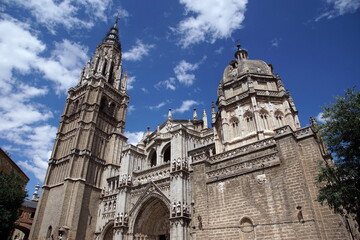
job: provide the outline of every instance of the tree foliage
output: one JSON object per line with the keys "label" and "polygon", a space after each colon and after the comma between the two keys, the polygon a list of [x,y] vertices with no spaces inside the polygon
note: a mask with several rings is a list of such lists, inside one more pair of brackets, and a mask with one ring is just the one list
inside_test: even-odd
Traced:
{"label": "tree foliage", "polygon": [[9,174],[0,171],[0,236],[5,238],[6,240],[14,226],[14,222],[17,220],[19,212],[18,210],[21,206],[24,200],[27,195],[26,191],[24,189],[25,182],[17,175],[13,171]]}
{"label": "tree foliage", "polygon": [[332,103],[324,108],[323,116],[325,123],[319,125],[319,129],[331,155],[334,161],[322,163],[317,180],[320,187],[318,201],[322,203],[327,202],[330,207],[337,212],[342,214],[347,213],[352,213],[359,225],[360,215],[360,92],[357,92],[353,89],[348,89],[345,93],[345,97],[336,97],[336,102]]}

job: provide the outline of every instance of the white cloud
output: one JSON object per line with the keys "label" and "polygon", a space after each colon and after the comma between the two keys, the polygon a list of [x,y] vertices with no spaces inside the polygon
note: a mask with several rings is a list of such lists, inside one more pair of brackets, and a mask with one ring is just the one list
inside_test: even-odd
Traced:
{"label": "white cloud", "polygon": [[136,80],[136,77],[134,76],[128,76],[127,83],[127,90],[129,90],[133,89],[133,85]]}
{"label": "white cloud", "polygon": [[20,23],[13,19],[6,20],[2,19],[0,22],[0,56],[2,56],[0,59],[0,81],[9,81],[12,77],[12,71],[16,70],[23,74],[28,73],[31,68],[33,63],[39,59],[38,55],[46,48],[45,44],[44,44],[34,36],[28,31],[28,26]]}
{"label": "white cloud", "polygon": [[21,0],[7,0],[6,3],[11,4],[16,7],[22,7],[30,11],[31,15],[35,17],[36,21],[44,25],[54,34],[56,33],[55,28],[58,25],[62,25],[69,30],[76,28],[89,28],[93,27],[96,21],[107,21],[107,11],[112,4],[112,0],[90,0],[76,1],[66,0],[62,1],[50,0],[29,0],[25,1]]}
{"label": "white cloud", "polygon": [[51,80],[55,85],[56,93],[65,92],[76,83],[82,68],[86,62],[87,48],[78,44],[65,39],[59,43],[55,43],[55,49],[48,58],[41,56],[46,47],[37,37],[30,32],[27,25],[20,23],[14,19],[0,20],[0,55],[8,57],[0,59],[0,86],[9,89],[8,83],[13,77],[14,70],[23,75],[30,74],[34,72],[38,72],[43,75],[45,79]]}
{"label": "white cloud", "polygon": [[142,138],[144,134],[144,132],[143,131],[133,132],[125,131],[125,135],[128,139],[128,144],[132,144],[135,145],[140,142],[140,141]]}
{"label": "white cloud", "polygon": [[141,90],[142,92],[143,90],[143,92],[148,94],[149,92],[146,88],[142,87]]}
{"label": "white cloud", "polygon": [[325,123],[327,119],[323,117],[323,112],[320,112],[315,118],[317,122],[321,123]]}
{"label": "white cloud", "polygon": [[159,90],[160,90],[160,88],[164,87],[164,88],[172,90],[176,90],[175,80],[177,80],[173,77],[171,77],[167,80],[161,81],[157,83],[154,87]]}
{"label": "white cloud", "polygon": [[186,100],[184,101],[183,101],[181,106],[180,107],[173,110],[173,113],[184,113],[184,112],[189,110],[193,107],[192,106],[200,104],[196,101],[192,100]]}
{"label": "white cloud", "polygon": [[277,47],[275,48],[279,47],[279,46],[281,39],[280,38],[275,38],[271,40],[271,46],[273,47]]}
{"label": "white cloud", "polygon": [[53,140],[54,140],[56,136],[57,128],[53,126],[47,125],[43,125],[30,129],[32,130],[27,132],[17,133],[26,142],[18,143],[23,145],[22,151],[27,153],[24,155],[30,159],[23,161],[19,161],[19,165],[23,167],[29,171],[34,173],[35,177],[37,177],[40,181],[44,180],[46,172],[48,165],[48,161],[50,157],[53,144]]}
{"label": "white cloud", "polygon": [[129,51],[123,53],[122,57],[124,60],[133,61],[139,61],[145,56],[149,55],[150,50],[153,48],[154,48],[155,45],[151,44],[143,44],[141,40],[137,40],[136,43],[136,45],[132,47]]}
{"label": "white cloud", "polygon": [[136,110],[136,109],[134,105],[128,105],[127,112],[129,115]]}
{"label": "white cloud", "polygon": [[178,79],[179,82],[187,86],[189,86],[193,84],[195,80],[195,75],[192,73],[188,73],[198,69],[199,65],[205,61],[207,57],[205,56],[197,63],[192,64],[184,60],[180,61],[177,66],[173,69],[177,79]]}
{"label": "white cloud", "polygon": [[201,0],[180,0],[180,4],[184,4],[187,16],[188,15],[192,14],[180,22],[176,29],[172,29],[181,35],[180,45],[185,48],[193,44],[196,44],[205,41],[213,43],[218,39],[221,39],[230,37],[233,31],[242,27],[241,25],[245,17],[246,5],[248,1],[246,0],[209,0],[205,1]]}
{"label": "white cloud", "polygon": [[215,53],[220,54],[223,52],[224,48],[222,45],[219,49],[215,50]]}
{"label": "white cloud", "polygon": [[165,101],[162,102],[154,106],[149,106],[149,109],[153,110],[154,109],[159,109],[167,104],[166,103]]}
{"label": "white cloud", "polygon": [[318,21],[323,18],[329,19],[349,13],[353,13],[357,11],[360,7],[360,0],[325,0],[328,5],[328,9],[318,17],[314,21]]}

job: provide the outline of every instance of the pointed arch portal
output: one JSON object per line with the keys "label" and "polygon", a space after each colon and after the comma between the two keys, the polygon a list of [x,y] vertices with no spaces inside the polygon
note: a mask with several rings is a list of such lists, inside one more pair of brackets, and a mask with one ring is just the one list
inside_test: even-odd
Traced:
{"label": "pointed arch portal", "polygon": [[134,225],[134,240],[146,239],[149,240],[170,240],[170,225],[169,218],[170,214],[169,209],[164,202],[160,199],[156,197],[152,197],[146,201],[141,208],[138,213]]}

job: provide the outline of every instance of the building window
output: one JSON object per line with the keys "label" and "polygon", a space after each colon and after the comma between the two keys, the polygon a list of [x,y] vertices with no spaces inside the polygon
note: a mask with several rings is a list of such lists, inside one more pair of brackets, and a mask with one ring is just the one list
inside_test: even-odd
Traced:
{"label": "building window", "polygon": [[109,76],[108,83],[112,85],[114,81],[114,76],[113,72],[114,66],[112,62],[111,65],[109,73]]}
{"label": "building window", "polygon": [[79,103],[79,102],[77,99],[73,104],[72,114],[73,112],[74,114],[77,110]]}
{"label": "building window", "polygon": [[149,157],[150,161],[150,167],[156,166],[157,164],[157,159],[156,152],[157,151],[153,150],[150,155],[150,159]]}
{"label": "building window", "polygon": [[260,113],[260,117],[263,129],[269,129],[268,119],[268,115],[266,111],[261,111]]}
{"label": "building window", "polygon": [[276,127],[280,127],[284,125],[283,122],[283,115],[280,111],[276,111],[278,112],[275,112],[275,121]]}
{"label": "building window", "polygon": [[232,125],[233,132],[233,136],[234,138],[239,136],[240,134],[240,127],[239,120],[235,117],[231,119],[230,122],[231,127]]}
{"label": "building window", "polygon": [[50,225],[48,228],[46,236],[46,239],[50,239],[51,237],[52,230],[52,226]]}
{"label": "building window", "polygon": [[108,105],[107,100],[104,96],[101,100],[100,105],[100,111],[105,112],[107,109],[107,103]]}
{"label": "building window", "polygon": [[116,105],[113,103],[111,103],[109,107],[108,113],[110,116],[114,116],[115,109]]}
{"label": "building window", "polygon": [[104,60],[103,68],[102,71],[102,75],[105,76],[106,75],[107,61],[108,60]]}
{"label": "building window", "polygon": [[255,126],[253,114],[249,112],[247,112],[244,116],[245,124],[246,122],[246,127],[248,132],[252,132],[255,131]]}
{"label": "building window", "polygon": [[168,144],[164,147],[163,157],[164,155],[164,162],[166,163],[170,161],[171,157],[171,150],[170,143]]}

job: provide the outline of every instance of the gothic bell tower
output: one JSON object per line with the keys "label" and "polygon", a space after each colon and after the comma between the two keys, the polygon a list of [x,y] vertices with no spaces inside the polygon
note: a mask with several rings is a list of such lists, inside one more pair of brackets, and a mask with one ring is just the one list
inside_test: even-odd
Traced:
{"label": "gothic bell tower", "polygon": [[101,187],[106,178],[117,173],[120,167],[120,154],[127,137],[123,136],[124,130],[127,105],[130,98],[126,92],[127,82],[127,75],[122,73],[122,57],[116,20],[101,43],[97,46],[96,51],[83,70],[78,83],[74,88],[70,88],[54,145],[42,192],[30,238],[35,239],[93,239],[98,211],[98,205],[101,194]]}

